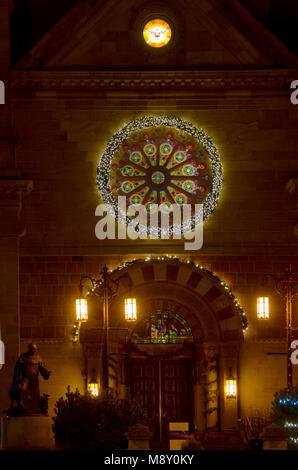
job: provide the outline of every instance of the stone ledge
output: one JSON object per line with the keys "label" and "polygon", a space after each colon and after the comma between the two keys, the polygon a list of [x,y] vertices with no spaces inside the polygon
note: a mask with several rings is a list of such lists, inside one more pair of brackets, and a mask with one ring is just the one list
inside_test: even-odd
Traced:
{"label": "stone ledge", "polygon": [[54,435],[52,429],[52,419],[48,416],[21,416],[17,417],[9,417],[1,418],[1,442],[0,449],[5,450],[17,450],[32,449],[49,450],[55,448]]}
{"label": "stone ledge", "polygon": [[274,89],[287,90],[290,97],[290,81],[297,79],[298,72],[297,68],[279,70],[274,69],[256,70],[246,70],[184,71],[152,72],[127,72],[75,71],[71,70],[55,71],[30,71],[14,70],[12,74],[12,90],[19,90],[76,90],[83,91],[114,90],[119,94],[120,90],[130,89],[134,91],[150,89],[150,93],[156,89],[175,90],[181,90],[185,96],[185,90],[195,89],[196,91],[217,90],[225,91],[230,90],[270,90]]}

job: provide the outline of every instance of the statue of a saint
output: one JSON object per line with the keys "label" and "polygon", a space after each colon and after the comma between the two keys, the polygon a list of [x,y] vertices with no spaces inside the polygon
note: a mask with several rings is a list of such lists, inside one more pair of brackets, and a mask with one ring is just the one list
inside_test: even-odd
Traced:
{"label": "statue of a saint", "polygon": [[39,372],[46,381],[52,373],[46,369],[38,352],[36,344],[28,344],[28,351],[20,355],[15,366],[12,386],[10,387],[9,392],[11,403],[11,409],[7,411],[9,414],[18,415],[27,414],[31,415],[44,413],[44,400],[47,400],[48,394],[40,398],[39,381]]}

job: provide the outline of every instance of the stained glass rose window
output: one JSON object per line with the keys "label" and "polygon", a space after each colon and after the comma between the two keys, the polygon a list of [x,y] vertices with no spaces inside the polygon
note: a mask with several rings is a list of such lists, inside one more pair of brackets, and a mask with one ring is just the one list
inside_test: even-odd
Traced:
{"label": "stained glass rose window", "polygon": [[[203,204],[204,216],[204,222],[216,206],[222,186],[222,169],[219,156],[211,138],[202,130],[187,122],[177,118],[161,117],[149,117],[136,120],[131,122],[114,135],[107,145],[99,163],[97,175],[98,186],[105,203],[114,208],[116,216],[123,223],[128,223],[127,217],[123,215],[117,206],[117,196],[125,196],[128,207],[133,204],[141,204],[145,206],[149,217],[151,204],[169,206],[169,213],[173,203],[182,206],[189,203],[192,207],[196,204]],[[195,219],[192,226],[196,225]]]}

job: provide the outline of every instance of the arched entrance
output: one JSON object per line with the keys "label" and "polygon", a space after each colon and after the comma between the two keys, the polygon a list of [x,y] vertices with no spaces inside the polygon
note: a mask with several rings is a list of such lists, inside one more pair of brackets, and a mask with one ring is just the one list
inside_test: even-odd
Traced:
{"label": "arched entrance", "polygon": [[[191,431],[213,429],[220,431],[235,427],[238,414],[238,398],[230,400],[224,396],[224,382],[231,369],[236,379],[238,375],[238,353],[243,336],[242,331],[245,324],[244,315],[237,301],[228,290],[227,286],[211,273],[190,263],[175,259],[166,258],[162,259],[155,258],[129,263],[111,274],[112,278],[119,281],[119,289],[117,295],[110,303],[110,385],[123,395],[129,392],[139,395],[143,404],[151,414],[151,426],[154,433],[154,447],[167,446],[170,422],[188,423]],[[84,346],[89,371],[100,354],[100,343],[98,332],[92,336],[92,328],[100,329],[100,325],[90,323],[85,333]],[[137,298],[138,305],[138,321],[132,325],[128,325],[123,318],[123,303],[126,296]],[[96,309],[100,308],[96,299]]]}
{"label": "arched entrance", "polygon": [[[129,355],[129,387],[132,395],[140,401],[147,412],[150,427],[153,433],[153,440],[152,444],[154,448],[168,448],[170,426],[176,426],[176,428],[194,430],[193,414],[194,410],[193,395],[194,367],[194,359],[193,336],[190,328],[184,319],[176,313],[167,311],[168,302],[163,300],[155,300],[155,309],[146,318],[141,318],[129,332],[128,337],[128,343],[131,349]],[[179,309],[177,304],[175,310]]]}

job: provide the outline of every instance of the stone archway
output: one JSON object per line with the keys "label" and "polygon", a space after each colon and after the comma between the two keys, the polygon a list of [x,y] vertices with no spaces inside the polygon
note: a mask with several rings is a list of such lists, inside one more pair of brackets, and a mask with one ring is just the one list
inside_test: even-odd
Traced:
{"label": "stone archway", "polygon": [[191,329],[193,337],[191,356],[186,356],[181,347],[168,353],[175,357],[192,358],[194,428],[201,430],[211,429],[222,430],[236,426],[238,399],[228,401],[224,395],[224,382],[231,368],[236,379],[238,374],[238,354],[243,335],[243,319],[237,302],[227,290],[227,286],[209,272],[190,263],[170,258],[159,259],[155,258],[129,263],[111,273],[112,278],[119,281],[119,289],[117,295],[112,301],[110,307],[110,364],[111,382],[123,394],[129,385],[128,370],[128,362],[135,358],[153,355],[166,357],[166,346],[161,352],[162,344],[148,353],[149,348],[128,347],[127,340],[128,326],[123,318],[123,301],[126,296],[137,297],[139,321],[154,310],[162,308],[179,315],[186,321]]}

